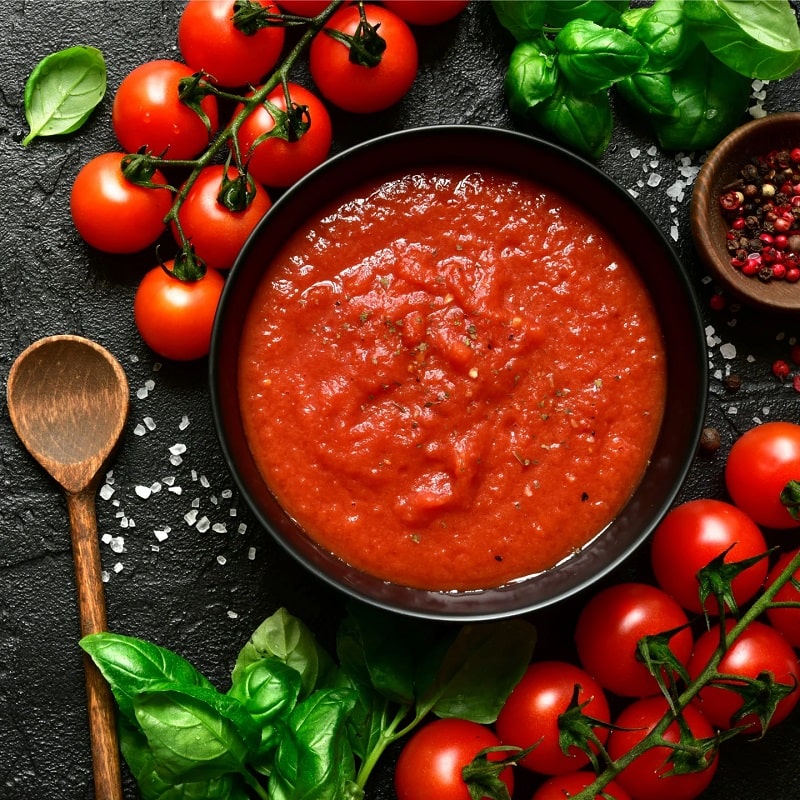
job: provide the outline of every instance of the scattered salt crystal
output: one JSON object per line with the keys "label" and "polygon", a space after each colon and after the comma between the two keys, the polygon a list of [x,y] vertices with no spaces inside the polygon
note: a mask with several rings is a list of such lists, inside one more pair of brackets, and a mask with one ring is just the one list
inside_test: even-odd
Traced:
{"label": "scattered salt crystal", "polygon": [[256,548],[251,546],[248,550],[248,556],[247,556],[249,560],[254,560],[255,558],[256,552]]}
{"label": "scattered salt crystal", "polygon": [[115,518],[121,518],[125,516],[125,515],[124,511],[121,510],[117,512],[116,511]]}
{"label": "scattered salt crystal", "polygon": [[210,487],[210,483],[208,479],[204,474],[200,478],[200,483],[204,488],[208,488]]}
{"label": "scattered salt crystal", "polygon": [[190,475],[191,473],[191,476],[192,480],[196,482],[198,478],[198,474],[196,470],[192,469]]}
{"label": "scattered salt crystal", "polygon": [[237,508],[232,506],[229,510],[229,515],[232,517],[236,517],[238,513]]}
{"label": "scattered salt crystal", "polygon": [[145,426],[140,423],[135,426],[134,430],[134,434],[138,436],[142,436],[146,434],[147,430],[146,430]]}
{"label": "scattered salt crystal", "polygon": [[221,497],[224,499],[228,499],[231,498],[233,493],[231,489],[224,489],[221,493]]}
{"label": "scattered salt crystal", "polygon": [[159,542],[165,541],[168,537],[170,530],[169,526],[164,526],[163,528],[155,529],[154,534],[156,538]]}
{"label": "scattered salt crystal", "polygon": [[148,430],[152,431],[156,429],[156,424],[152,417],[148,416],[143,419],[143,421]]}
{"label": "scattered salt crystal", "polygon": [[112,551],[118,554],[124,552],[124,537],[118,536],[120,537],[113,537],[109,544]]}
{"label": "scattered salt crystal", "polygon": [[636,148],[631,148],[629,152],[630,152],[631,158],[636,159],[640,154],[641,153],[640,149]]}
{"label": "scattered salt crystal", "polygon": [[747,362],[750,363],[754,363],[755,361],[755,357],[751,354],[746,357]]}
{"label": "scattered salt crystal", "polygon": [[728,410],[728,414],[730,415],[734,415],[734,416],[738,414],[738,408],[734,406],[730,406]]}
{"label": "scattered salt crystal", "polygon": [[169,461],[172,466],[179,466],[183,461],[182,457],[178,455],[171,455]]}
{"label": "scattered salt crystal", "polygon": [[655,145],[651,145],[647,150],[647,155],[648,155],[652,157],[657,155],[658,153],[658,149]]}
{"label": "scattered salt crystal", "polygon": [[130,527],[130,520],[127,516],[123,516],[123,517],[120,521],[120,527],[126,529]]}
{"label": "scattered salt crystal", "polygon": [[110,578],[110,575],[108,571],[104,570],[101,573],[101,579],[103,583],[108,583]]}
{"label": "scattered salt crystal", "polygon": [[177,495],[181,495],[182,493],[182,487],[180,486],[169,486],[168,491],[172,493]]}
{"label": "scattered salt crystal", "polygon": [[243,535],[247,530],[247,526],[246,523],[240,523],[237,529],[238,533]]}
{"label": "scattered salt crystal", "polygon": [[132,353],[129,357],[130,362],[133,363],[138,363],[139,359],[138,355]]}
{"label": "scattered salt crystal", "polygon": [[150,548],[152,552],[160,552],[160,546],[156,544],[152,544],[151,543]]}
{"label": "scattered salt crystal", "polygon": [[147,389],[142,387],[137,390],[136,395],[137,399],[141,400],[146,399],[149,393]]}
{"label": "scattered salt crystal", "polygon": [[204,533],[210,529],[211,525],[210,521],[207,516],[203,516],[197,521],[196,528],[199,532]]}
{"label": "scattered salt crystal", "polygon": [[175,476],[165,476],[162,480],[163,483],[168,486],[173,486],[175,483]]}
{"label": "scattered salt crystal", "polygon": [[145,486],[141,485],[137,485],[134,490],[137,495],[142,498],[145,499],[149,498],[152,492],[150,487]]}
{"label": "scattered salt crystal", "polygon": [[227,612],[227,616],[231,619],[238,619],[238,613],[232,610],[228,610]]}
{"label": "scattered salt crystal", "polygon": [[186,514],[184,518],[188,525],[194,525],[197,519],[198,514],[197,510],[193,509]]}
{"label": "scattered salt crystal", "polygon": [[723,343],[720,348],[720,354],[723,358],[728,359],[732,359],[736,357],[736,348],[734,344],[730,343]]}
{"label": "scattered salt crystal", "polygon": [[639,197],[639,193],[635,190],[631,189],[628,189],[629,194],[635,199]]}
{"label": "scattered salt crystal", "polygon": [[662,176],[659,174],[654,172],[649,175],[647,181],[647,185],[651,187],[655,187],[659,186],[662,181]]}
{"label": "scattered salt crystal", "polygon": [[194,508],[199,508],[200,504],[200,498],[196,497],[192,499],[191,503],[191,507]]}
{"label": "scattered salt crystal", "polygon": [[215,523],[212,527],[212,531],[216,533],[220,533],[222,534],[227,532],[227,526],[223,523]]}
{"label": "scattered salt crystal", "polygon": [[215,496],[212,495],[209,499],[212,504],[216,506],[219,505],[219,499]]}
{"label": "scattered salt crystal", "polygon": [[147,379],[144,384],[144,387],[149,391],[147,392],[152,391],[155,387],[155,381],[152,379]]}
{"label": "scattered salt crystal", "polygon": [[673,224],[670,228],[670,235],[673,240],[677,242],[679,238],[679,233],[678,226]]}
{"label": "scattered salt crystal", "polygon": [[227,561],[226,557],[223,555],[218,555],[216,558],[217,562],[221,565],[226,565]]}
{"label": "scattered salt crystal", "polygon": [[189,425],[190,424],[189,419],[187,415],[183,415],[183,416],[178,426],[181,431],[185,430]]}
{"label": "scattered salt crystal", "polygon": [[109,544],[112,538],[110,534],[106,533],[101,537],[101,542],[104,544]]}
{"label": "scattered salt crystal", "polygon": [[754,119],[759,119],[765,117],[767,114],[766,110],[759,104],[757,104],[748,109],[749,115]]}
{"label": "scattered salt crystal", "polygon": [[770,412],[770,407],[764,407],[763,406],[762,411],[765,416],[769,416]]}
{"label": "scattered salt crystal", "polygon": [[115,492],[114,488],[107,483],[100,487],[99,496],[104,500],[109,500]]}
{"label": "scattered salt crystal", "polygon": [[121,572],[124,568],[123,564],[120,562],[118,562],[114,565],[113,570],[116,574],[117,573]]}
{"label": "scattered salt crystal", "polygon": [[111,501],[111,505],[117,508],[120,506],[120,501],[119,499],[115,499]]}
{"label": "scattered salt crystal", "polygon": [[169,448],[169,453],[176,456],[181,455],[185,453],[187,449],[186,445],[182,443],[177,443],[173,445]]}

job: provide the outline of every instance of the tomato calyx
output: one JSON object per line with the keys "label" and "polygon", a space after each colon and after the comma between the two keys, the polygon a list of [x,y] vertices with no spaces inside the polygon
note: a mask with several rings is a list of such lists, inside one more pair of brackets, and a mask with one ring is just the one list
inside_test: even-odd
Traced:
{"label": "tomato calyx", "polygon": [[800,520],[800,481],[794,480],[790,480],[783,489],[780,494],[780,502],[785,507],[792,518],[796,520]]}
{"label": "tomato calyx", "polygon": [[126,154],[121,161],[121,168],[124,178],[134,184],[141,187],[154,189],[165,188],[164,184],[155,182],[153,178],[157,170],[157,162],[153,159],[152,155],[147,152],[146,148],[143,148],[135,154]]}
{"label": "tomato calyx", "polygon": [[[486,748],[480,751],[471,762],[464,767],[461,772],[462,778],[468,789],[471,800],[511,800],[508,788],[500,778],[500,773],[509,766],[513,766],[533,748],[522,749],[500,745]],[[489,754],[495,752],[512,753],[503,759],[489,759]]]}
{"label": "tomato calyx", "polygon": [[723,740],[731,738],[735,734],[731,731],[720,732],[709,738],[697,738],[682,715],[678,714],[675,718],[679,732],[678,742],[662,741],[662,745],[668,747],[671,751],[665,762],[670,768],[661,774],[661,777],[676,775],[683,775],[702,772],[710,766],[716,755]]}
{"label": "tomato calyx", "polygon": [[182,103],[196,113],[203,122],[210,136],[214,130],[211,121],[202,106],[202,102],[206,96],[211,95],[217,96],[221,93],[206,79],[205,73],[197,72],[190,76],[183,78],[179,82],[179,98]]}
{"label": "tomato calyx", "polygon": [[254,36],[260,30],[267,27],[285,25],[283,15],[277,14],[253,0],[235,0],[231,20],[234,26],[238,31],[247,36]]}
{"label": "tomato calyx", "polygon": [[[713,559],[697,573],[700,600],[705,610],[705,601],[713,596],[722,615],[726,607],[735,617],[738,613],[738,605],[732,587],[732,582],[737,576],[763,559],[768,558],[772,550],[747,558],[732,562],[725,562],[725,557],[736,545],[734,543]],[[709,613],[705,611],[705,616],[708,620]]]}
{"label": "tomato calyx", "polygon": [[367,19],[363,2],[359,2],[360,20],[353,34],[346,34],[334,28],[324,28],[323,32],[345,46],[349,49],[349,61],[354,64],[371,68],[379,65],[387,45],[385,40],[379,33],[380,23],[372,26]]}
{"label": "tomato calyx", "polygon": [[235,177],[229,177],[228,170],[229,158],[228,163],[223,171],[220,188],[216,198],[218,203],[231,212],[240,212],[248,208],[256,195],[256,184],[244,169],[239,168]]}
{"label": "tomato calyx", "polygon": [[677,683],[675,679],[679,678],[685,682],[689,682],[689,676],[685,666],[672,650],[669,644],[672,638],[691,624],[691,623],[659,633],[645,635],[637,643],[635,658],[644,664],[673,708],[673,696]]}
{"label": "tomato calyx", "polygon": [[559,745],[562,752],[566,755],[570,755],[570,751],[575,747],[586,754],[593,768],[597,773],[601,769],[597,753],[602,753],[605,760],[609,760],[604,745],[595,732],[597,728],[613,729],[613,725],[603,720],[596,719],[584,713],[584,708],[592,703],[593,698],[580,702],[581,687],[576,683],[570,705],[558,717]]}
{"label": "tomato calyx", "polygon": [[205,263],[196,255],[192,246],[187,242],[176,255],[170,267],[169,263],[159,259],[161,268],[173,279],[188,283],[200,281],[205,276],[207,269]]}

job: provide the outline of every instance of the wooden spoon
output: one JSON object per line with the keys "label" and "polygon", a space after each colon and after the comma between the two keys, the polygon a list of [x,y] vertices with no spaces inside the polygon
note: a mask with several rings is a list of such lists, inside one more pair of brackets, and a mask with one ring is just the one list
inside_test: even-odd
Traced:
{"label": "wooden spoon", "polygon": [[[101,473],[121,435],[128,412],[129,396],[127,379],[119,363],[101,346],[82,337],[63,335],[40,339],[21,353],[10,370],[7,385],[7,403],[12,424],[25,447],[65,491],[70,523],[82,635],[103,631],[107,626],[95,506],[95,495]],[[108,685],[87,654],[84,658],[90,733],[96,798],[103,800],[122,800],[121,771],[113,701]]]}

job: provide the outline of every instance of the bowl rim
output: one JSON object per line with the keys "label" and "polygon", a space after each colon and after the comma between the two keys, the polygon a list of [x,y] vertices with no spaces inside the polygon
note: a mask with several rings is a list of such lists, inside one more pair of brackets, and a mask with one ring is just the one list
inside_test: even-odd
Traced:
{"label": "bowl rim", "polygon": [[[513,616],[536,610],[562,601],[601,579],[627,559],[649,536],[674,502],[686,478],[696,453],[705,414],[708,387],[707,360],[704,330],[696,295],[686,270],[666,236],[633,197],[594,164],[556,144],[524,133],[502,128],[462,124],[424,126],[386,133],[359,143],[335,155],[313,170],[278,198],[246,242],[226,281],[213,329],[209,362],[210,394],[213,419],[222,451],[237,488],[261,527],[287,552],[303,565],[311,574],[344,594],[378,607],[410,616],[457,622],[474,622]],[[649,516],[649,523],[610,559],[605,560],[584,579],[569,580],[569,569],[578,557],[591,559],[593,545],[604,537],[598,535],[575,555],[545,572],[501,587],[463,592],[433,591],[400,587],[367,575],[368,590],[357,580],[347,583],[329,574],[309,552],[302,552],[277,531],[275,523],[251,496],[251,488],[226,436],[227,421],[223,410],[225,393],[230,387],[224,384],[223,350],[228,306],[232,304],[238,278],[264,229],[310,187],[364,152],[385,149],[403,140],[415,141],[452,136],[483,139],[497,147],[514,142],[516,146],[564,160],[600,184],[637,217],[639,222],[660,245],[665,259],[673,265],[672,276],[685,304],[684,311],[692,328],[694,378],[696,387],[688,436],[690,444],[671,467],[675,478]],[[525,582],[561,569],[565,563],[566,586],[544,598],[520,603],[516,599]],[[376,582],[411,594],[413,600],[400,603],[374,586]],[[378,175],[397,172],[390,164],[377,171]],[[487,611],[484,600],[489,594],[494,602]],[[339,190],[339,195],[359,185],[355,183]],[[321,203],[317,203],[308,213],[312,214]],[[687,359],[690,354],[682,353],[680,358]]]}
{"label": "bowl rim", "polygon": [[745,275],[730,265],[724,237],[729,227],[720,210],[717,201],[717,194],[749,156],[762,155],[766,150],[756,145],[769,134],[769,139],[784,138],[783,131],[796,130],[795,140],[800,146],[800,111],[776,113],[750,120],[737,127],[721,140],[707,155],[695,179],[690,202],[690,226],[696,251],[718,284],[731,292],[736,299],[759,310],[782,314],[789,314],[800,311],[800,284],[791,284],[784,281],[763,282],[756,277]]}

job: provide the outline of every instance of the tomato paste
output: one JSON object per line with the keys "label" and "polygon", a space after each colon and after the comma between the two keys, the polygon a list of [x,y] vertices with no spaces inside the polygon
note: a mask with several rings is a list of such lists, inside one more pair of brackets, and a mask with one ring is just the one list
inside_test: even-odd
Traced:
{"label": "tomato paste", "polygon": [[627,501],[643,475],[660,426],[665,392],[665,357],[658,321],[643,283],[621,247],[585,212],[548,188],[506,174],[448,167],[398,177],[362,187],[329,207],[293,234],[268,268],[246,318],[240,354],[240,401],[248,441],[263,478],[285,510],[315,541],[350,564],[387,581],[434,590],[468,590],[498,586],[553,567],[602,533]]}

